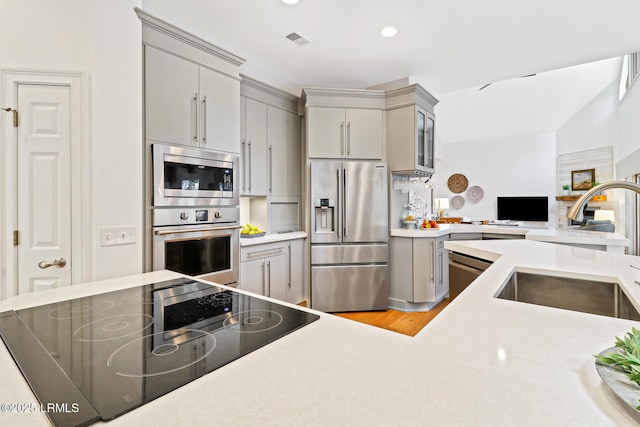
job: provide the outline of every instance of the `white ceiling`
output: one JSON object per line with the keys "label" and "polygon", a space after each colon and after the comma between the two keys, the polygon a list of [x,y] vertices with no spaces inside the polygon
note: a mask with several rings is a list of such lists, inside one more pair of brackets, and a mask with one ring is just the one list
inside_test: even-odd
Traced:
{"label": "white ceiling", "polygon": [[546,72],[529,77],[510,79],[494,83],[480,90],[482,86],[440,94],[436,112],[438,118],[437,137],[439,142],[447,143],[509,138],[520,135],[530,135],[556,131],[606,87],[612,84],[617,91],[620,72],[621,57],[614,58]]}
{"label": "white ceiling", "polygon": [[[543,122],[535,132],[562,124],[591,97],[611,82],[617,72],[618,63],[610,61],[584,68],[573,66],[615,57],[640,50],[640,2],[636,0],[597,1],[593,0],[540,0],[525,3],[508,0],[300,0],[299,4],[290,6],[276,0],[142,0],[145,11],[248,60],[241,68],[242,73],[299,95],[301,87],[340,87],[363,88],[407,77],[423,86],[441,100],[439,118],[446,103],[458,103],[456,109],[469,101],[486,106],[488,102],[497,102],[495,114],[509,113],[513,108],[498,109],[500,105],[512,105],[517,98],[522,108],[516,109],[518,120],[505,120],[513,125],[527,117]],[[312,41],[300,47],[284,37],[295,31]],[[386,25],[395,25],[399,31],[397,36],[385,40],[378,33]],[[446,135],[440,126],[439,131],[448,142],[466,139],[466,135]],[[566,71],[548,76],[539,73],[568,67]],[[598,78],[576,77],[586,72],[601,74]],[[488,82],[498,82],[481,91],[476,90]],[[513,79],[537,72],[536,77]],[[559,97],[568,103],[560,108]]]}

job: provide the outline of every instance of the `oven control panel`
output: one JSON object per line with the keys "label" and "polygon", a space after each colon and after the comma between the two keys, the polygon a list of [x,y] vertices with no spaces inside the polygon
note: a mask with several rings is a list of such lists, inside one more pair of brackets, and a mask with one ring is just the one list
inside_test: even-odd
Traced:
{"label": "oven control panel", "polygon": [[178,225],[201,224],[230,223],[239,223],[239,207],[235,206],[234,207],[198,208],[153,208],[153,226],[173,226]]}

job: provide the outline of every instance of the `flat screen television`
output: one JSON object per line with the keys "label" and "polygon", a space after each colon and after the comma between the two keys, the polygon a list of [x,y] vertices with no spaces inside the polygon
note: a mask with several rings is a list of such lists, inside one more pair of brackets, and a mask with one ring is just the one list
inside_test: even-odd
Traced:
{"label": "flat screen television", "polygon": [[539,221],[548,221],[548,196],[542,196],[526,197],[497,197],[497,220]]}

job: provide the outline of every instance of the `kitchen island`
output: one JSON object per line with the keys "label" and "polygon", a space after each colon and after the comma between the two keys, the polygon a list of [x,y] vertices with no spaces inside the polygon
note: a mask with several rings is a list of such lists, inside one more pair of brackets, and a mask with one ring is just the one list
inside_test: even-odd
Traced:
{"label": "kitchen island", "polygon": [[[639,309],[640,290],[633,280],[640,280],[639,257],[526,240],[447,241],[446,248],[495,261],[489,268],[414,338],[318,312],[320,319],[270,344],[109,422],[108,426],[230,425],[234,426],[341,425],[582,426],[617,426],[636,425],[637,421],[601,381],[595,369],[593,355],[612,345],[615,338],[640,325],[636,322],[515,302],[493,298],[514,270],[616,281]],[[172,278],[175,273],[159,272],[22,296],[0,302],[0,310],[14,309]],[[0,345],[1,403],[37,402],[5,347]],[[0,413],[0,425],[47,425],[45,414]]]}

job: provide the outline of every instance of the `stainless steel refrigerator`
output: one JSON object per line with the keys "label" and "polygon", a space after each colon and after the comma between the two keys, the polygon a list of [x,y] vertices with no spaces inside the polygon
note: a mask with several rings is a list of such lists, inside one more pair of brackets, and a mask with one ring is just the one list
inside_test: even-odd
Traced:
{"label": "stainless steel refrigerator", "polygon": [[326,312],[380,310],[388,308],[388,259],[387,172],[386,163],[367,162],[313,161],[311,168],[311,307]]}

